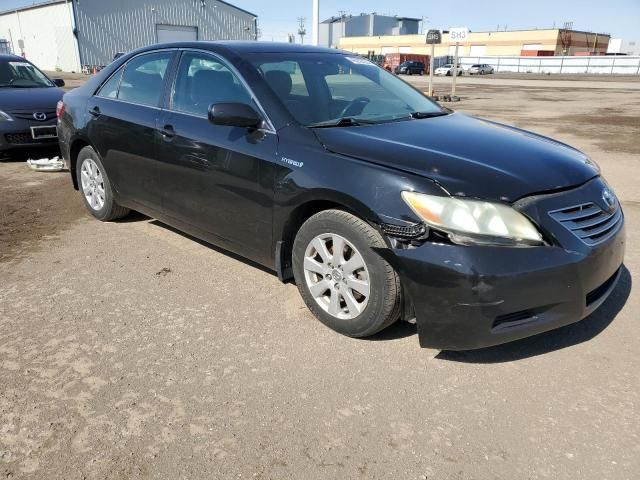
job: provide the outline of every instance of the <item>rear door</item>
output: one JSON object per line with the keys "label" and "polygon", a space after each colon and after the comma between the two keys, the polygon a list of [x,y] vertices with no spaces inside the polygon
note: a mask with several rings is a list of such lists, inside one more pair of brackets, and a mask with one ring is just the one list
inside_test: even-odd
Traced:
{"label": "rear door", "polygon": [[160,206],[160,193],[158,189],[156,160],[158,152],[156,142],[156,130],[168,69],[175,51],[158,51],[137,56],[130,60],[109,79],[88,103],[88,112],[91,118],[87,126],[89,137],[101,156],[109,178],[118,198],[127,205],[134,203],[155,209]]}
{"label": "rear door", "polygon": [[160,120],[158,177],[162,196],[163,213],[178,221],[185,230],[259,262],[268,262],[271,256],[273,181],[261,175],[264,161],[273,162],[276,157],[277,136],[271,129],[252,131],[239,127],[214,125],[208,121],[208,106],[214,103],[246,103],[259,110],[250,93],[233,69],[222,59],[212,54],[198,51],[184,51],[180,60],[169,103]]}

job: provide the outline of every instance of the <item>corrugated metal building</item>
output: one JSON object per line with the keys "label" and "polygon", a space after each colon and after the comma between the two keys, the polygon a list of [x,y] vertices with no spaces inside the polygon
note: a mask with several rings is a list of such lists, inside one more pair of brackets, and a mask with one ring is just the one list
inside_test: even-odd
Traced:
{"label": "corrugated metal building", "polygon": [[0,13],[0,43],[4,38],[11,46],[13,53],[24,56],[43,69],[49,70],[78,71],[108,64],[116,52],[126,52],[149,44],[182,40],[212,40],[227,39],[254,40],[257,36],[257,16],[221,0],[51,0],[44,3]]}
{"label": "corrugated metal building", "polygon": [[405,35],[418,34],[420,30],[420,25],[421,19],[395,16],[379,15],[375,13],[368,14],[363,13],[359,15],[345,15],[337,17],[332,17],[322,22],[319,29],[319,45],[327,47],[337,47],[341,37],[375,36],[394,35]]}

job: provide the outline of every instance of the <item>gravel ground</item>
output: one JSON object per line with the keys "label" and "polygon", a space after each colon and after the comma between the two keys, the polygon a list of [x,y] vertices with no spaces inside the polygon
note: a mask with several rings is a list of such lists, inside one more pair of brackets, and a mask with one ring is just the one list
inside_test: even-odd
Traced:
{"label": "gravel ground", "polygon": [[[414,327],[401,322],[369,341],[339,337],[311,317],[292,284],[281,285],[271,273],[139,215],[117,223],[100,224],[86,214],[65,173],[35,173],[18,161],[0,162],[0,478],[52,479],[207,478],[313,479],[317,478],[436,479],[637,479],[640,468],[640,369],[638,321],[639,296],[631,290],[640,264],[640,244],[635,240],[640,218],[640,194],[638,187],[640,92],[618,88],[582,89],[565,80],[565,88],[512,87],[484,80],[480,83],[459,85],[463,100],[450,107],[550,134],[583,149],[597,161],[624,204],[629,239],[623,279],[604,306],[583,322],[515,343],[473,352],[450,353],[419,349]],[[422,88],[425,79],[410,79]]]}

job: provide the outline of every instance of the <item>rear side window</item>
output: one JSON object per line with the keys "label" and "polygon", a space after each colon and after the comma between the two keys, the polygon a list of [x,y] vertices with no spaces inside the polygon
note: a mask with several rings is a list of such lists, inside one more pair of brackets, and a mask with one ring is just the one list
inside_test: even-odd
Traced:
{"label": "rear side window", "polygon": [[172,96],[171,108],[176,111],[207,117],[209,105],[217,103],[240,103],[251,104],[252,99],[250,94],[235,74],[225,65],[209,55],[195,52],[183,53],[180,63]]}
{"label": "rear side window", "polygon": [[110,78],[101,88],[97,94],[97,96],[107,98],[117,98],[119,86],[123,71],[122,67],[120,70],[110,77]]}
{"label": "rear side window", "polygon": [[152,106],[158,106],[161,98],[165,78],[168,65],[172,55],[172,52],[157,52],[136,57],[127,64],[122,75],[117,95],[118,99],[138,104]]}

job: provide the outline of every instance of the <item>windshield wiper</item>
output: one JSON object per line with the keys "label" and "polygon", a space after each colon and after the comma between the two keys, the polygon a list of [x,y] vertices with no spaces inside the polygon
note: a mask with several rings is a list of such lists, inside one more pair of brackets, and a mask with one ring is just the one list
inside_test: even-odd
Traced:
{"label": "windshield wiper", "polygon": [[312,128],[318,128],[341,127],[345,127],[358,126],[366,124],[374,124],[378,122],[376,122],[348,117],[343,117],[336,120],[332,120],[314,123],[307,125],[307,127]]}
{"label": "windshield wiper", "polygon": [[443,111],[437,111],[433,112],[413,112],[410,114],[412,118],[417,119],[421,119],[430,118],[448,115],[450,113]]}

